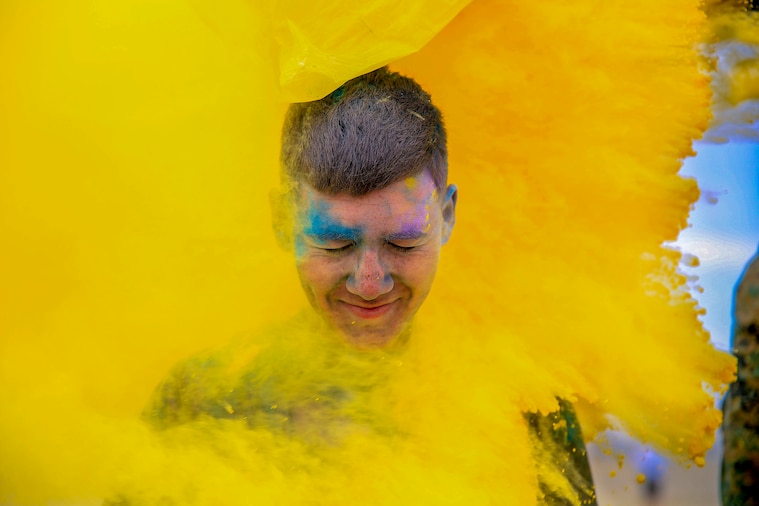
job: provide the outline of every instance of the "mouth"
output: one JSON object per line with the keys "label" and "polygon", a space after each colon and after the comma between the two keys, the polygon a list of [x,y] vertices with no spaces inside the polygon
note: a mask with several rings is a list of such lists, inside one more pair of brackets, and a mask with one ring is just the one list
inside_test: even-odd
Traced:
{"label": "mouth", "polygon": [[355,304],[344,301],[340,301],[351,314],[358,318],[365,319],[369,319],[378,318],[388,313],[393,308],[393,304],[397,301],[393,301],[381,304]]}

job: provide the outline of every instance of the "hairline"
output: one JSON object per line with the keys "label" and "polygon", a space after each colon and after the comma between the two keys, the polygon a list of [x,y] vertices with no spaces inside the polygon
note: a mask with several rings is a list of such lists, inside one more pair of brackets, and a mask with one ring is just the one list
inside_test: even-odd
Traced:
{"label": "hairline", "polygon": [[447,180],[439,183],[434,176],[434,172],[430,166],[432,162],[429,162],[421,168],[401,176],[384,184],[370,189],[366,191],[357,192],[353,192],[348,189],[341,189],[336,191],[328,189],[319,189],[304,178],[295,178],[287,174],[284,175],[284,184],[288,193],[295,195],[299,193],[303,185],[324,195],[331,196],[336,196],[343,195],[357,199],[373,193],[387,188],[397,183],[405,180],[409,178],[415,178],[426,172],[428,173],[437,191],[442,194],[446,191],[448,185]]}

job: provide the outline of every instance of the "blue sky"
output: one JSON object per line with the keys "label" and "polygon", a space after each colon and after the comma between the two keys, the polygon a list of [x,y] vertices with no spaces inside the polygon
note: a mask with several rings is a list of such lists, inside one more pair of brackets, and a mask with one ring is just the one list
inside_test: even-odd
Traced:
{"label": "blue sky", "polygon": [[686,271],[699,276],[699,284],[705,292],[695,294],[700,304],[707,312],[703,319],[705,326],[711,333],[713,342],[718,348],[727,350],[730,346],[731,318],[734,287],[746,264],[759,248],[759,142],[732,141],[725,144],[696,143],[695,147],[698,155],[686,160],[681,175],[696,177],[702,194],[690,216],[691,227],[682,232],[677,242],[680,248],[699,257],[701,266]]}

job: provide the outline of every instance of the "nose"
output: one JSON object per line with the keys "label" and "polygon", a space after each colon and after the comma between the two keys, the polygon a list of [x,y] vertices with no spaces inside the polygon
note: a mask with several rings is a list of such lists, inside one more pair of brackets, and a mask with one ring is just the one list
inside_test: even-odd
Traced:
{"label": "nose", "polygon": [[389,292],[393,289],[394,283],[393,279],[388,270],[382,265],[377,251],[369,250],[365,250],[360,253],[355,271],[349,276],[346,282],[346,287],[349,292],[360,297],[366,301],[371,301]]}

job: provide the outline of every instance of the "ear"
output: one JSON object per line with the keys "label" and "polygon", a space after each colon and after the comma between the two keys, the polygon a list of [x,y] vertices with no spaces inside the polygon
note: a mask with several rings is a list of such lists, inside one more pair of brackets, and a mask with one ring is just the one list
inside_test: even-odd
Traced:
{"label": "ear", "polygon": [[272,227],[278,246],[285,251],[291,251],[293,242],[292,237],[292,204],[287,191],[280,189],[272,189],[269,194],[270,206],[272,221]]}
{"label": "ear", "polygon": [[455,212],[457,200],[457,187],[452,184],[447,187],[447,191],[442,203],[441,202],[442,220],[443,220],[442,229],[441,243],[446,244],[450,238],[455,222]]}

